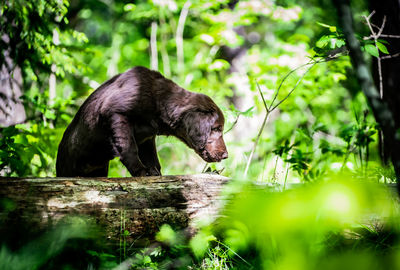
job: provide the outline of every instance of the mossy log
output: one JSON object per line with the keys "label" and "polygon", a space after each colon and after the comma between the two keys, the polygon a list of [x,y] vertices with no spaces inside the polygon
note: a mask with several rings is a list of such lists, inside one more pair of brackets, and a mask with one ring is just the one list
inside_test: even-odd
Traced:
{"label": "mossy log", "polygon": [[22,224],[26,227],[40,229],[45,229],[55,224],[67,215],[87,216],[102,228],[110,242],[120,241],[121,225],[130,234],[125,236],[127,241],[145,245],[152,241],[156,233],[163,224],[168,224],[177,229],[193,229],[197,219],[215,217],[222,202],[219,196],[223,184],[227,182],[228,178],[218,175],[203,174],[199,175],[119,178],[0,178],[0,201],[3,209],[0,213],[0,235],[4,236],[9,233],[10,228],[17,228]]}

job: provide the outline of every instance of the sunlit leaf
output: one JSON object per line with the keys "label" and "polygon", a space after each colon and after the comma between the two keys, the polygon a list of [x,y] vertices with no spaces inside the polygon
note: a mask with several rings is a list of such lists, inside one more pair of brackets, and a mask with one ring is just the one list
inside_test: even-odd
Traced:
{"label": "sunlit leaf", "polygon": [[379,53],[377,48],[374,46],[376,45],[368,44],[364,46],[365,51],[371,55],[377,57],[379,57]]}
{"label": "sunlit leaf", "polygon": [[390,54],[389,53],[386,46],[382,43],[381,42],[377,42],[376,44],[379,50],[384,53],[386,54]]}

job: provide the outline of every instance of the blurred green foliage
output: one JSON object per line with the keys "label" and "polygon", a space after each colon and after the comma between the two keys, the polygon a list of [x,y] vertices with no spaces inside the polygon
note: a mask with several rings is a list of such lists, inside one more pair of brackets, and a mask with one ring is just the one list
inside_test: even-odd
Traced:
{"label": "blurred green foliage", "polygon": [[230,254],[235,258],[235,252],[247,257],[247,262],[253,265],[255,269],[336,269],[340,268],[349,269],[386,269],[398,267],[398,208],[393,193],[375,184],[352,180],[347,176],[341,176],[327,182],[295,188],[281,192],[272,192],[252,186],[246,187],[234,196],[226,208],[226,217],[222,217],[217,224],[217,231],[221,234],[224,241],[232,250]]}
{"label": "blurred green foliage", "polygon": [[225,192],[227,203],[218,219],[210,225],[204,227],[188,241],[182,232],[177,232],[167,225],[163,225],[156,239],[163,243],[162,247],[151,247],[131,256],[133,269],[166,269],[171,266],[177,269],[327,269],[397,269],[399,265],[399,209],[393,191],[375,183],[355,180],[350,175],[340,175],[323,182],[306,184],[302,186],[294,185],[283,191],[276,188],[234,181],[229,184]]}

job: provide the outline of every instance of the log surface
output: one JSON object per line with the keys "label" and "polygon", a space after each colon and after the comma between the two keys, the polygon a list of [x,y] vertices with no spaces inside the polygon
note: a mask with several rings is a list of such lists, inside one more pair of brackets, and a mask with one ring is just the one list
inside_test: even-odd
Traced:
{"label": "log surface", "polygon": [[0,178],[0,200],[10,206],[8,210],[0,212],[0,234],[6,233],[4,226],[12,226],[12,224],[30,224],[36,228],[44,229],[68,215],[87,215],[105,230],[107,237],[111,241],[120,241],[121,225],[129,234],[126,240],[146,244],[153,239],[155,234],[163,224],[167,223],[178,229],[190,228],[195,227],[196,220],[206,218],[215,218],[222,201],[218,196],[223,186],[229,179],[222,176],[209,174],[199,175],[121,178]]}

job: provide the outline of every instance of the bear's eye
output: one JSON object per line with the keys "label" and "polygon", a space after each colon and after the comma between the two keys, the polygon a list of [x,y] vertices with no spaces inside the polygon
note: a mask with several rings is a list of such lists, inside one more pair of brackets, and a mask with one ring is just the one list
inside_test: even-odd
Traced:
{"label": "bear's eye", "polygon": [[220,132],[221,131],[221,127],[213,127],[211,130],[215,132]]}

